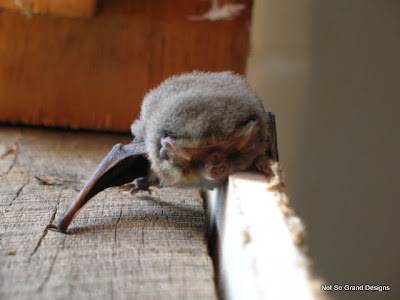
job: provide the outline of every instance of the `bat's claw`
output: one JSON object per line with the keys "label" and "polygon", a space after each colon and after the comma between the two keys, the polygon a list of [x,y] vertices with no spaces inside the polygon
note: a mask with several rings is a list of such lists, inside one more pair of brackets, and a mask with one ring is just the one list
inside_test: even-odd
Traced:
{"label": "bat's claw", "polygon": [[132,188],[130,191],[130,194],[133,195],[137,194],[140,191],[145,191],[149,193],[151,196],[151,190],[148,188],[140,188],[134,187],[136,188]]}
{"label": "bat's claw", "polygon": [[55,225],[51,223],[49,223],[46,227],[46,229],[54,231],[60,232],[60,231],[57,225]]}
{"label": "bat's claw", "polygon": [[139,178],[138,178],[133,181],[133,187],[130,191],[131,195],[134,195],[140,191],[145,191],[151,194],[150,186],[155,186],[157,187],[160,186],[159,181],[157,180],[149,180],[149,178],[145,177],[141,177]]}
{"label": "bat's claw", "polygon": [[61,225],[60,227],[54,224],[50,223],[46,226],[47,231],[48,230],[54,231],[66,234],[66,228],[65,228]]}
{"label": "bat's claw", "polygon": [[133,187],[130,191],[130,195],[134,195],[140,191],[145,191],[149,192],[149,194],[151,193],[149,188],[151,185],[151,184],[148,179],[149,178],[143,177],[142,177],[135,179],[133,182]]}

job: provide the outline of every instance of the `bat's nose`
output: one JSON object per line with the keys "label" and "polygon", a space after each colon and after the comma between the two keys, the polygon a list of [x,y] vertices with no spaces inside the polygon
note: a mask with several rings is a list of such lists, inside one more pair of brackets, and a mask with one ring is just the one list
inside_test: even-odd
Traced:
{"label": "bat's nose", "polygon": [[229,168],[226,164],[222,163],[215,166],[212,166],[210,170],[210,175],[212,178],[217,180],[225,178],[229,175]]}

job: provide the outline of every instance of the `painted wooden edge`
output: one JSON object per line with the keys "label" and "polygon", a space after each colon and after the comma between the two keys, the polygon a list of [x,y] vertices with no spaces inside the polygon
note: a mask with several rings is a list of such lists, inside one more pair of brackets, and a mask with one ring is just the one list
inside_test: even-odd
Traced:
{"label": "painted wooden edge", "polygon": [[305,229],[302,222],[290,206],[288,198],[283,189],[284,185],[279,165],[276,161],[271,167],[274,173],[273,177],[269,178],[262,174],[250,173],[236,173],[230,176],[227,186],[213,191],[206,192],[207,209],[209,222],[209,236],[214,237],[215,249],[214,254],[217,264],[219,292],[224,299],[326,299],[326,295],[321,292],[321,281],[313,275],[312,266],[305,252]]}

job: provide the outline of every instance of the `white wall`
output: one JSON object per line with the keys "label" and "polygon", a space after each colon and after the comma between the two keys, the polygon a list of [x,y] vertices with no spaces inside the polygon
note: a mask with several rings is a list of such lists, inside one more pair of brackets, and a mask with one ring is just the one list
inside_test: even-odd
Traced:
{"label": "white wall", "polygon": [[294,177],[294,167],[299,140],[299,136],[304,115],[306,85],[308,79],[310,46],[311,0],[302,1],[292,0],[281,1],[277,0],[258,0],[254,2],[253,15],[253,21],[251,33],[250,55],[247,68],[247,77],[251,84],[264,102],[266,110],[276,113],[280,156],[289,181]]}
{"label": "white wall", "polygon": [[252,50],[248,66],[248,79],[264,101],[267,109],[275,112],[277,120],[279,148],[282,163],[286,172],[288,189],[294,205],[308,227],[310,249],[318,272],[323,275],[329,284],[369,284],[390,285],[393,291],[384,293],[372,292],[365,293],[345,292],[335,294],[336,299],[400,299],[400,120],[400,2],[387,0],[322,0],[306,1],[255,0],[254,21],[252,29]]}

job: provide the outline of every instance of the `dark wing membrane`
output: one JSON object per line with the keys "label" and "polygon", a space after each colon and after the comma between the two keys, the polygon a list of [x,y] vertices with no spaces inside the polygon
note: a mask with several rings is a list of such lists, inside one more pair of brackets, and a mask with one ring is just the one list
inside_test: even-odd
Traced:
{"label": "dark wing membrane", "polygon": [[277,145],[277,132],[276,127],[275,116],[273,112],[266,112],[265,115],[266,121],[267,119],[267,124],[269,128],[269,133],[270,133],[268,146],[266,155],[274,161],[278,162],[279,161],[279,157]]}
{"label": "dark wing membrane", "polygon": [[48,228],[56,229],[62,232],[66,231],[70,223],[81,208],[95,195],[108,187],[119,186],[131,182],[135,179],[141,177],[145,177],[149,174],[150,164],[145,151],[145,146],[143,142],[134,141],[128,145],[116,144],[99,165],[91,176],[75,199],[68,208],[61,216],[58,221],[57,225],[49,224]]}

